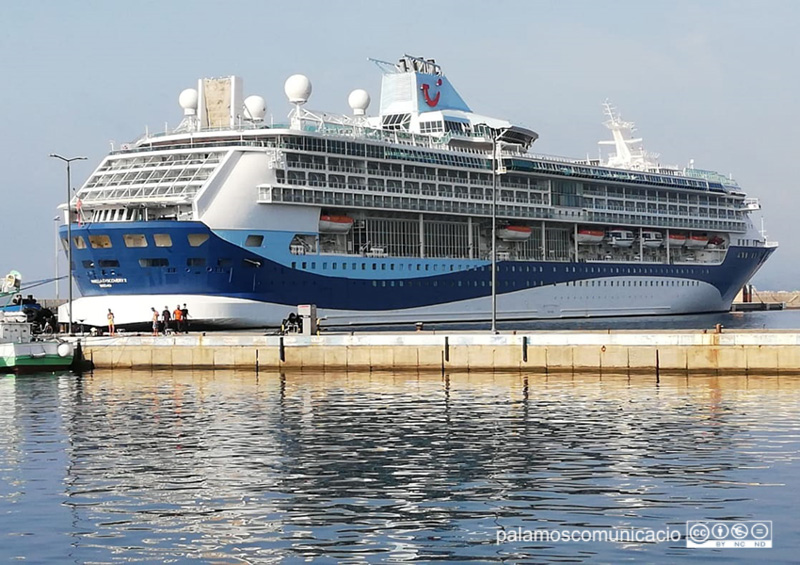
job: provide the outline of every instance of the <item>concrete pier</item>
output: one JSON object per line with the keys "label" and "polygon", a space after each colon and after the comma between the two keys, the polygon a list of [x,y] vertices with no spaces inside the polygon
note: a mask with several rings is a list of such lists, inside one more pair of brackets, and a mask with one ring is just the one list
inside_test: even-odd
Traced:
{"label": "concrete pier", "polygon": [[475,371],[509,371],[635,374],[800,374],[800,331],[743,331],[716,333],[710,332],[686,331],[541,332],[492,334],[484,333],[439,332],[326,334],[319,336],[263,336],[244,334],[218,334],[156,337],[140,336],[82,338],[85,357],[97,368],[111,369],[128,368],[295,370],[318,371],[324,370]]}

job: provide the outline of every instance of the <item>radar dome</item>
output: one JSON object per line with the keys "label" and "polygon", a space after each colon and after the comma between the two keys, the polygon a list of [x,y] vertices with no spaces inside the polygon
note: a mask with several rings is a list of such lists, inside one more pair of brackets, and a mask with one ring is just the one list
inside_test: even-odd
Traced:
{"label": "radar dome", "polygon": [[194,89],[190,88],[182,91],[179,97],[179,104],[184,110],[185,115],[190,115],[195,114],[198,104],[198,92]]}
{"label": "radar dome", "polygon": [[290,102],[297,104],[304,104],[310,96],[312,88],[310,80],[305,76],[301,74],[296,74],[289,77],[286,81],[284,87],[285,93]]}
{"label": "radar dome", "polygon": [[264,98],[256,95],[248,96],[244,101],[244,113],[246,118],[255,121],[262,121],[266,113],[266,103]]}
{"label": "radar dome", "polygon": [[351,92],[348,98],[348,103],[355,115],[364,115],[366,110],[369,105],[371,100],[369,95],[364,89],[356,89]]}

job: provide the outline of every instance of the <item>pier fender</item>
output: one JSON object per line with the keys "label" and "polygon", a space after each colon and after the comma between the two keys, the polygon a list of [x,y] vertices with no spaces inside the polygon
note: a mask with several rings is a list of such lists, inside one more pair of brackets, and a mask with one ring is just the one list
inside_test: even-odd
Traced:
{"label": "pier fender", "polygon": [[86,371],[90,371],[94,368],[92,362],[88,361],[84,358],[80,339],[76,344],[74,348],[73,361],[72,360],[71,370],[76,373],[81,374]]}

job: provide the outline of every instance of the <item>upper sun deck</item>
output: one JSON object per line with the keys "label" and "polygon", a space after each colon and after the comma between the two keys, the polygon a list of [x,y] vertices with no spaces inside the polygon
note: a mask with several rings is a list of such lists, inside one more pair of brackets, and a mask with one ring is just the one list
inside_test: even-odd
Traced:
{"label": "upper sun deck", "polygon": [[332,114],[305,108],[311,94],[311,81],[299,74],[287,79],[284,90],[293,108],[286,124],[266,123],[266,102],[259,96],[245,97],[241,78],[200,79],[197,89],[185,89],[178,98],[185,115],[177,128],[158,133],[147,132],[139,139],[111,151],[76,196],[86,205],[152,202],[181,205],[190,203],[231,151],[269,151],[339,155],[367,160],[392,160],[459,168],[491,170],[493,153],[502,159],[505,170],[555,178],[585,179],[597,183],[647,185],[658,188],[725,193],[737,199],[745,197],[734,180],[717,173],[693,168],[662,167],[641,148],[641,139],[632,139],[633,123],[623,122],[607,103],[608,126],[612,131],[617,152],[606,159],[574,159],[534,153],[529,149],[539,135],[525,127],[475,113],[467,105],[434,61],[405,55],[398,63],[375,62],[383,72],[379,115],[367,116],[370,98],[366,91],[355,89],[347,99],[353,115]]}
{"label": "upper sun deck", "polygon": [[[225,148],[276,148],[336,155],[361,156],[472,168],[491,169],[491,141],[482,133],[462,134],[462,139],[473,138],[476,144],[451,144],[452,134],[434,135],[373,128],[363,124],[348,123],[344,120],[328,121],[318,113],[308,112],[293,123],[266,125],[241,122],[236,128],[204,128],[195,132],[168,132],[146,135],[133,144],[112,152],[113,156],[132,155],[157,151],[193,151],[201,154]],[[585,160],[533,153],[515,144],[503,144],[497,152],[508,170],[610,182],[630,183],[663,187],[729,193],[734,196],[744,196],[735,181],[712,171],[694,169],[656,168],[646,171],[610,167],[597,160]]]}

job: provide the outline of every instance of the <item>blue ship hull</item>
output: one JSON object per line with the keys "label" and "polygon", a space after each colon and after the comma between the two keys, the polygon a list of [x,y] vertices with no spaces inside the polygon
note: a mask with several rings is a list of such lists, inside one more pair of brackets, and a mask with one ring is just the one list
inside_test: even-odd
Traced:
{"label": "blue ship hull", "polygon": [[[73,249],[74,277],[83,298],[104,297],[111,308],[115,297],[183,297],[182,302],[218,298],[272,306],[271,313],[262,323],[242,322],[246,325],[274,325],[298,304],[314,304],[328,314],[344,313],[341,322],[388,323],[405,319],[424,319],[427,310],[431,320],[447,320],[450,311],[454,320],[488,320],[489,310],[483,307],[491,292],[491,267],[487,261],[465,259],[374,257],[334,255],[293,255],[288,252],[291,233],[262,231],[213,231],[200,222],[160,221],[91,224],[72,228],[73,237],[81,236],[88,244],[82,249]],[[498,261],[499,319],[604,315],[689,313],[727,310],[736,294],[773,252],[771,247],[730,247],[722,264],[673,265],[648,263]],[[605,293],[620,299],[629,294],[637,304],[634,308],[596,308]],[[647,295],[676,295],[673,304],[651,308],[645,303]],[[144,235],[147,247],[126,247],[124,234]],[[244,247],[245,238],[253,234],[264,235],[259,247]],[[106,247],[89,246],[90,236],[107,236]],[[555,302],[549,310],[531,306],[539,295],[544,303]],[[169,247],[154,246],[155,236],[169,236]],[[696,290],[705,292],[705,297],[681,302]],[[574,308],[564,307],[560,302],[579,299],[583,302]],[[149,308],[141,307],[141,322],[148,320]],[[473,316],[466,315],[457,305],[467,305]],[[524,303],[514,304],[514,297],[526,295]],[[196,241],[206,239],[199,246],[190,245],[190,236]],[[228,319],[224,325],[236,326],[236,319]],[[408,312],[410,317],[392,315]],[[152,304],[160,311],[160,301]],[[66,227],[60,232],[65,239]]]}

